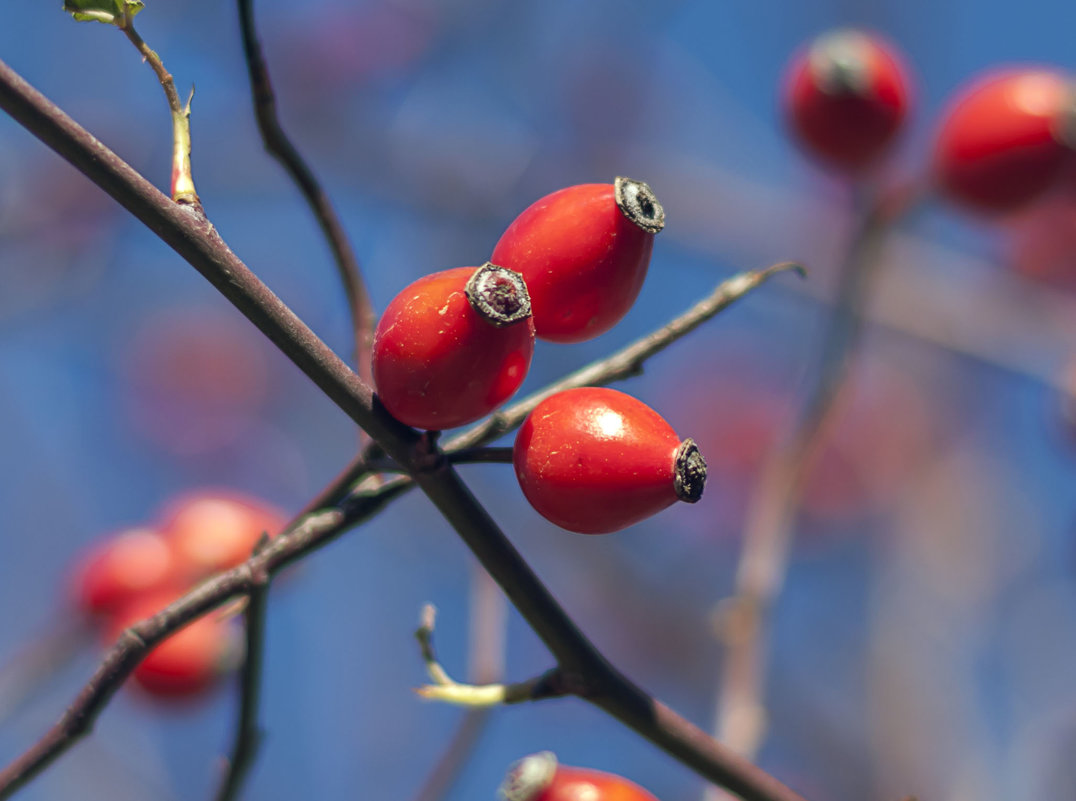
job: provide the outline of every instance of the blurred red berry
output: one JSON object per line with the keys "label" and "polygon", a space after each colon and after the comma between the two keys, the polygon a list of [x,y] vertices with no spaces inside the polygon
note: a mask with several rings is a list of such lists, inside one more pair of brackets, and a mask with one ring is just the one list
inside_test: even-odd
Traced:
{"label": "blurred red berry", "polygon": [[1017,209],[1041,197],[1059,179],[1072,155],[1073,121],[1073,84],[1058,71],[1039,68],[1012,68],[981,77],[959,91],[943,116],[934,151],[934,177],[941,189],[956,202],[978,212],[1005,212]]}
{"label": "blurred red berry", "polygon": [[112,612],[148,592],[159,590],[173,583],[176,577],[174,554],[169,544],[157,531],[147,528],[134,528],[118,533],[79,558],[71,584],[73,598],[77,606],[89,615],[99,615]]}
{"label": "blurred red berry", "polygon": [[178,498],[166,508],[161,519],[161,528],[175,554],[177,570],[187,582],[199,580],[217,572],[237,566],[248,559],[262,534],[277,535],[287,520],[281,511],[258,499],[222,490],[207,490]]}
{"label": "blurred red berry", "polygon": [[786,79],[784,97],[784,114],[797,140],[810,154],[831,167],[850,172],[860,171],[872,165],[888,150],[907,113],[910,101],[907,71],[895,48],[877,36],[853,30],[838,30],[820,36],[792,60]]}

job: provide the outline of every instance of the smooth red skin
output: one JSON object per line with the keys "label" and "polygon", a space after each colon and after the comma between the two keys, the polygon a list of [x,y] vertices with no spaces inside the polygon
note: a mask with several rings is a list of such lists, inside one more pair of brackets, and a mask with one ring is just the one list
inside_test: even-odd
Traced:
{"label": "smooth red skin", "polygon": [[[228,621],[212,613],[196,620],[153,648],[133,671],[132,677],[136,684],[154,697],[166,699],[186,699],[203,694],[213,686],[220,675],[231,645],[231,634]],[[141,620],[152,616],[176,599],[179,594],[150,594],[142,597],[123,609],[113,618],[106,634],[107,645],[113,644],[125,629]]]}
{"label": "smooth red skin", "polygon": [[473,310],[463,289],[477,267],[465,267],[430,274],[407,287],[389,304],[376,329],[373,350],[373,374],[378,397],[394,417],[409,425],[425,429],[446,429],[472,422],[491,412],[516,392],[528,371],[534,348],[534,323],[529,319],[498,329]]}
{"label": "smooth red skin", "polygon": [[677,501],[674,485],[674,459],[681,440],[661,416],[641,402],[619,391],[602,388],[581,388],[558,393],[539,404],[526,419],[516,438],[513,457],[516,474],[525,496],[539,514],[562,528],[585,534],[607,533],[623,529],[664,509]]}
{"label": "smooth red skin", "polygon": [[810,63],[808,50],[799,53],[790,64],[785,83],[784,110],[787,123],[802,146],[811,154],[829,165],[848,172],[859,172],[873,165],[887,150],[900,129],[910,104],[907,70],[894,48],[872,36],[868,53],[869,88],[862,94],[830,94],[821,89]]}
{"label": "smooth red skin", "polygon": [[639,786],[619,776],[595,770],[558,766],[550,784],[529,801],[659,801],[654,796]]}
{"label": "smooth red skin", "polygon": [[572,344],[593,338],[612,328],[629,310],[641,290],[649,264],[654,236],[627,219],[616,204],[613,184],[588,184],[569,187],[545,196],[526,209],[509,226],[494,248],[491,262],[523,274],[530,295],[537,337],[550,341]]}
{"label": "smooth red skin", "polygon": [[280,532],[286,521],[283,513],[259,499],[223,490],[209,490],[182,496],[168,505],[161,518],[161,529],[175,553],[177,572],[188,582],[201,579],[220,571],[235,567],[248,559],[263,532],[272,537]]}
{"label": "smooth red skin", "polygon": [[83,556],[79,561],[71,583],[72,593],[76,606],[88,614],[94,616],[111,613],[146,593],[172,585],[176,577],[176,563],[174,554],[164,537],[151,529],[130,529],[118,533]]}
{"label": "smooth red skin", "polygon": [[[934,175],[939,186],[954,200],[979,212],[995,213],[1015,210],[1044,194],[1063,172],[1070,150],[1057,141],[1051,129],[1066,100],[1066,81],[1061,75],[1044,70],[1029,69],[995,73],[980,79],[959,93],[943,116],[934,151]],[[1019,100],[1027,91],[1029,79],[1037,81],[1031,95],[1035,96],[1037,109],[1029,109]]]}

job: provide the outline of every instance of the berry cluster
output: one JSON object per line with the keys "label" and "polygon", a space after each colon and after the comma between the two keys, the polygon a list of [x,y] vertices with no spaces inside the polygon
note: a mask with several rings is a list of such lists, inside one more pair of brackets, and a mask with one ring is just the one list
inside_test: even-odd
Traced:
{"label": "berry cluster", "polygon": [[[211,575],[246,561],[262,534],[276,535],[285,522],[282,514],[261,501],[232,493],[209,491],[183,497],[166,507],[155,525],[122,530],[78,559],[71,583],[71,597],[77,609],[110,645],[129,626],[156,613]],[[197,619],[153,649],[134,671],[135,682],[156,697],[188,697],[205,691],[236,657],[236,641],[226,618],[212,615]]]}
{"label": "berry cluster", "polygon": [[[980,214],[1018,211],[1047,194],[1067,172],[1076,171],[1076,84],[1070,76],[1049,68],[1023,67],[992,71],[975,79],[955,94],[943,114],[935,137],[931,173],[932,183],[949,199]],[[784,113],[796,140],[818,161],[847,174],[857,175],[876,167],[890,149],[908,111],[910,93],[908,73],[896,49],[878,36],[857,31],[843,30],[822,35],[790,64],[783,101]]]}
{"label": "berry cluster", "polygon": [[[536,337],[561,343],[586,341],[610,329],[627,313],[640,291],[648,268],[655,234],[664,227],[664,211],[648,184],[620,177],[612,184],[586,184],[564,188],[535,202],[512,222],[493,249],[492,260],[482,266],[453,269],[426,276],[408,286],[391,301],[377,326],[372,355],[374,380],[381,403],[402,422],[425,429],[444,429],[472,422],[493,411],[516,392],[529,369]],[[561,527],[581,533],[607,533],[629,526],[680,500],[695,502],[702,496],[706,465],[691,439],[682,442],[659,415],[644,404],[618,391],[591,388],[565,391],[548,398],[532,411],[516,438],[513,462],[523,492],[537,512]]]}

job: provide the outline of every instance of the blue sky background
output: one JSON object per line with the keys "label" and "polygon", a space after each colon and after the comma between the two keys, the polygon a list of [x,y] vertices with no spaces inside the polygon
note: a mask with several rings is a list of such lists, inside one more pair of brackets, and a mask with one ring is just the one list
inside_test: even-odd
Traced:
{"label": "blue sky background", "polygon": [[[886,173],[899,178],[922,173],[938,113],[955,87],[989,66],[1022,61],[1076,68],[1076,5],[1060,2],[578,2],[265,0],[256,9],[284,124],[336,200],[379,310],[408,282],[434,270],[485,261],[502,229],[531,201],[562,186],[628,175],[650,182],[668,211],[639,304],[619,326],[593,342],[567,347],[539,343],[525,392],[656,327],[732,272],[794,257],[812,268],[811,281],[776,280],[650,364],[645,375],[622,385],[702,444],[713,468],[706,498],[608,538],[561,533],[529,510],[505,466],[466,467],[465,478],[587,634],[633,679],[701,726],[711,727],[721,649],[710,632],[714,604],[731,593],[743,513],[763,452],[784,430],[809,378],[835,264],[849,228],[849,193],[789,143],[777,114],[778,85],[791,52],[831,26],[866,25],[900,46],[915,76],[915,111]],[[1076,436],[1059,417],[1058,373],[1076,354],[1076,294],[1011,269],[1076,270],[1075,202],[1061,195],[1012,221],[984,222],[932,201],[893,236],[849,400],[798,524],[788,583],[775,613],[768,695],[771,731],[758,761],[810,799],[1068,799],[1076,734],[1076,507]],[[351,458],[356,438],[348,420],[169,249],[9,118],[0,117],[0,603],[0,664],[67,614],[62,588],[77,551],[117,529],[152,520],[172,496],[199,487],[234,487],[295,511]],[[465,674],[472,558],[426,501],[413,495],[293,570],[272,595],[262,719],[268,735],[247,798],[409,799],[460,720],[460,710],[419,702],[410,691],[425,679],[411,634],[423,602],[439,606],[438,648],[450,672]],[[326,248],[298,194],[263,152],[252,119],[234,9],[228,2],[149,2],[138,28],[185,89],[194,83],[194,179],[211,219],[239,256],[340,353],[350,357],[347,311]],[[169,173],[169,120],[157,81],[118,31],[71,21],[54,2],[7,2],[0,25],[0,57],[163,189]],[[95,733],[19,796],[30,799],[207,798],[231,732],[235,696],[229,685],[195,708],[162,709],[128,691],[118,695]],[[565,762],[624,773],[665,801],[700,799],[697,777],[597,710],[572,699],[498,710],[447,801],[490,798],[509,761],[548,748]],[[53,722],[90,672],[98,654],[90,647],[0,722],[0,762],[13,758]],[[525,679],[552,665],[536,636],[511,612],[504,660],[509,678]],[[181,377],[166,367],[176,354],[220,368]]]}

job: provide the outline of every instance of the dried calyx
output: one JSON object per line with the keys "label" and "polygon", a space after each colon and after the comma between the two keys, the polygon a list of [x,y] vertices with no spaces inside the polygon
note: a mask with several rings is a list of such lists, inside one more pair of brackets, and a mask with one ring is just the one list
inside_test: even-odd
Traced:
{"label": "dried calyx", "polygon": [[820,37],[811,47],[808,57],[811,69],[821,90],[829,95],[865,95],[870,84],[870,58],[871,46],[869,38],[855,30],[838,30]]}
{"label": "dried calyx", "polygon": [[555,755],[547,750],[527,756],[513,763],[498,790],[498,797],[504,801],[530,801],[540,793],[552,782],[558,763]]}
{"label": "dried calyx", "polygon": [[677,496],[680,500],[690,503],[696,503],[702,496],[707,476],[707,467],[706,462],[694,440],[689,438],[684,440],[676,450],[674,458],[674,488]]}
{"label": "dried calyx", "polygon": [[617,205],[623,214],[632,222],[646,232],[655,234],[663,229],[665,221],[664,209],[649,185],[643,182],[620,176],[614,180],[614,192]]}
{"label": "dried calyx", "polygon": [[487,262],[474,273],[465,286],[465,292],[471,306],[477,313],[494,326],[505,327],[525,320],[531,316],[531,302],[525,282],[520,274],[502,267]]}

